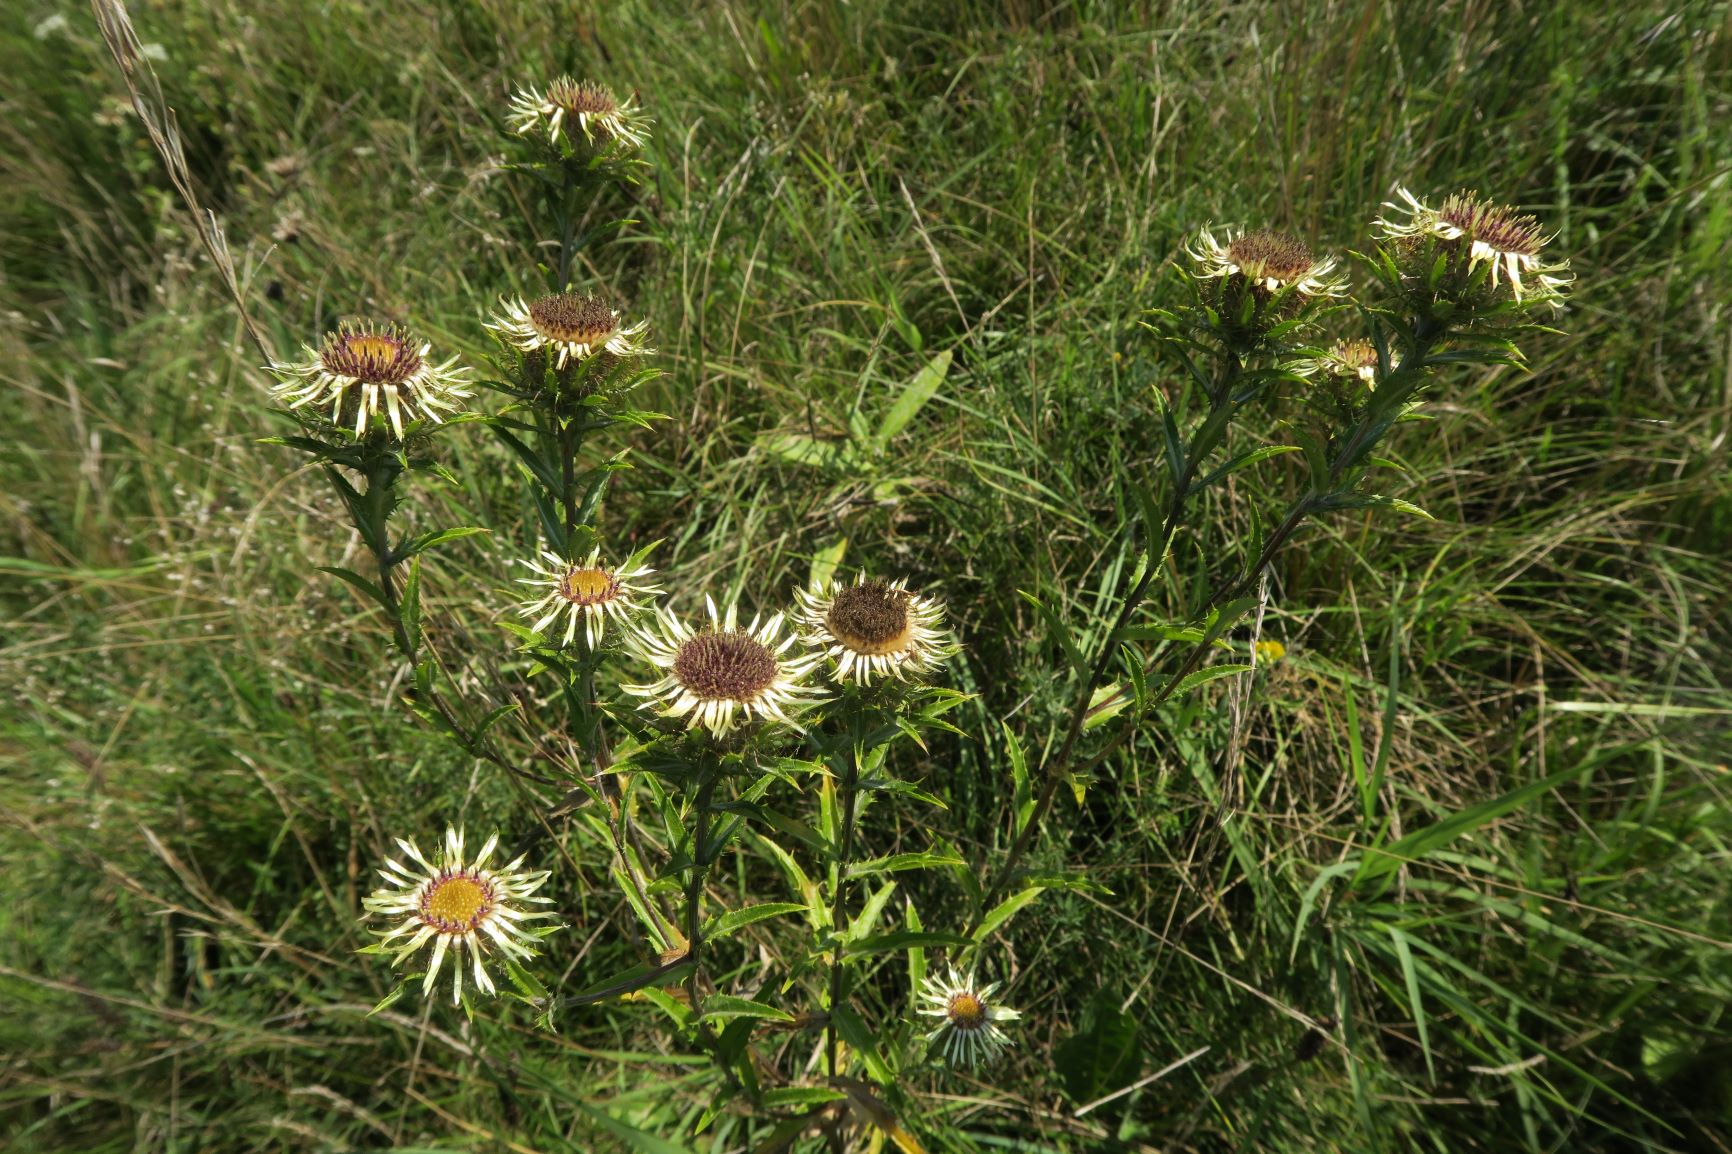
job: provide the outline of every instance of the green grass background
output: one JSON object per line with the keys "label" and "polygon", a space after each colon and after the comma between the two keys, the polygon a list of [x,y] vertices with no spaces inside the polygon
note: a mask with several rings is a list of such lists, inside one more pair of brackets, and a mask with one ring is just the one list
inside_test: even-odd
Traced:
{"label": "green grass background", "polygon": [[[538,230],[496,132],[510,87],[568,70],[639,92],[657,123],[650,176],[597,209],[637,223],[583,253],[582,274],[652,319],[667,375],[641,396],[673,419],[593,451],[632,450],[602,520],[619,549],[656,537],[674,589],[782,605],[818,551],[845,537],[847,562],[910,578],[944,598],[966,649],[953,671],[969,735],[897,765],[950,809],[877,806],[865,816],[869,852],[921,847],[937,832],[983,868],[1008,844],[1008,727],[1036,756],[1063,731],[1062,658],[1018,590],[1038,591],[1085,633],[1132,550],[1122,476],[1159,481],[1154,390],[1178,379],[1140,317],[1179,298],[1169,264],[1202,223],[1278,224],[1335,251],[1356,247],[1398,182],[1428,195],[1471,186],[1539,213],[1579,277],[1560,335],[1528,338],[1529,368],[1444,376],[1422,422],[1397,429],[1385,490],[1427,507],[1434,522],[1381,511],[1316,522],[1276,562],[1260,627],[1288,658],[1163,709],[1078,802],[1061,798],[1036,864],[1084,871],[1112,895],[1050,891],[1011,922],[989,956],[1024,1016],[1011,1059],[977,1077],[910,1070],[886,1096],[928,1150],[1732,1150],[1728,624],[1732,317],[1728,12],[1721,4],[905,2],[191,2],[136,4],[202,191],[227,227],[260,318],[284,353],[349,313],[401,318],[477,363],[495,295],[538,288]],[[314,565],[352,562],[359,548],[318,476],[275,447],[262,376],[82,7],[22,0],[0,22],[0,361],[7,421],[0,462],[0,1141],[10,1150],[752,1150],[767,1131],[732,1113],[694,1134],[712,1078],[642,1002],[572,1011],[550,1036],[503,1003],[468,1022],[445,1006],[365,1013],[391,985],[355,920],[390,836],[432,837],[449,819],[524,834],[537,799],[477,768],[402,710],[381,622]],[[474,429],[441,441],[457,485],[420,484],[404,525],[486,524],[428,567],[429,613],[477,701],[537,693],[494,620],[514,601],[506,565],[533,548],[533,518],[512,464]],[[548,974],[576,989],[641,958],[642,942],[609,881],[606,845],[578,822],[545,850],[565,918]],[[1150,614],[1179,608],[1303,482],[1277,457],[1210,498]],[[1571,769],[1569,781],[1423,855],[1383,895],[1349,895],[1323,872],[1366,846]],[[878,421],[922,363],[949,348],[957,362],[941,390],[885,452],[847,470],[793,464],[768,448],[777,432],[840,441]],[[958,879],[938,872],[901,883],[929,928],[966,920]],[[904,1038],[905,971],[889,962],[861,990],[862,1009]],[[786,900],[780,876],[749,852],[729,858],[718,884],[752,900]],[[1206,1046],[1183,1068],[1080,1118],[1075,1108]],[[729,955],[730,982],[773,969],[776,936]],[[1281,443],[1292,401],[1262,410],[1242,436]],[[771,1044],[785,1073],[808,1051]]]}

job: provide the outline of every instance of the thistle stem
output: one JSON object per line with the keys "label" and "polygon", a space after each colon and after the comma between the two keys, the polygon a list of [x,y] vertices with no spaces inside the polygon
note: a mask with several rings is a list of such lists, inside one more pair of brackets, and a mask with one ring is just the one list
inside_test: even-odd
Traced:
{"label": "thistle stem", "polygon": [[706,848],[709,837],[709,820],[714,791],[719,775],[714,765],[706,764],[700,770],[700,778],[694,804],[696,810],[692,846],[692,866],[687,888],[687,959],[694,965],[688,980],[688,999],[694,1018],[701,1016],[702,922],[701,909],[703,889],[709,865]]}
{"label": "thistle stem", "polygon": [[833,948],[829,978],[829,1019],[826,1025],[826,1044],[827,1066],[832,1077],[841,1073],[837,1066],[838,1040],[835,1016],[845,994],[845,979],[843,961],[842,928],[845,911],[845,891],[855,838],[855,816],[859,767],[858,745],[850,760],[838,794],[842,808],[842,837],[831,904],[831,928],[835,943]]}

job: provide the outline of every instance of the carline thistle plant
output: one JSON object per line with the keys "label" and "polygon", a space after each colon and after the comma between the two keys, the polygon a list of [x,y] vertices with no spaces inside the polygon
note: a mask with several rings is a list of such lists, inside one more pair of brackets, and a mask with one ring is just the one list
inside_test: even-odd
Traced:
{"label": "carline thistle plant", "polygon": [[[652,429],[659,416],[626,407],[633,388],[653,375],[647,320],[628,320],[605,287],[572,282],[582,247],[611,232],[576,228],[589,200],[633,176],[651,126],[636,102],[595,83],[564,78],[519,90],[504,118],[554,225],[559,258],[544,291],[504,295],[485,327],[501,349],[486,386],[506,398],[499,413],[472,412],[471,374],[398,325],[345,321],[297,361],[270,363],[274,394],[307,435],[279,441],[318,456],[377,563],[373,574],[331,570],[384,611],[417,713],[529,800],[550,789],[560,804],[518,820],[529,848],[549,832],[585,859],[606,856],[646,955],[578,995],[543,988],[531,968],[560,921],[558,889],[525,851],[497,867],[498,833],[471,859],[456,825],[431,857],[403,838],[364,905],[379,940],[368,948],[404,971],[425,956],[419,989],[431,996],[450,962],[451,1000],[472,1012],[471,994],[513,993],[550,1027],[561,1010],[639,991],[711,1063],[714,1110],[741,1095],[762,1107],[765,1085],[848,1088],[853,1111],[813,1111],[810,1124],[840,1143],[851,1118],[892,1135],[895,1115],[877,1098],[923,1055],[932,1068],[976,1067],[1003,1057],[1020,1014],[975,976],[1012,915],[1052,881],[1022,869],[1066,782],[1083,789],[1150,715],[1199,683],[1194,676],[1254,604],[1271,561],[1308,520],[1337,509],[1417,506],[1373,492],[1374,450],[1446,364],[1513,364],[1528,309],[1559,307],[1570,277],[1534,218],[1466,192],[1431,207],[1401,188],[1400,219],[1375,222],[1367,294],[1356,294],[1338,259],[1279,229],[1200,229],[1185,248],[1190,307],[1154,315],[1186,369],[1156,395],[1166,479],[1122,503],[1143,508],[1141,561],[1108,587],[1112,619],[1092,655],[1075,651],[1062,669],[1073,705],[1039,764],[1019,764],[1031,790],[1007,817],[1007,845],[977,875],[961,935],[928,933],[909,893],[901,926],[886,929],[889,889],[869,879],[892,868],[956,868],[955,850],[936,836],[925,851],[899,841],[876,847],[870,806],[943,804],[920,783],[897,779],[938,732],[971,739],[946,718],[965,698],[937,683],[959,648],[938,598],[902,579],[833,577],[836,558],[781,610],[774,590],[754,584],[690,622],[662,601],[670,588],[689,596],[676,564],[650,568],[647,545],[616,564],[603,529],[612,480],[630,465],[624,451],[597,452],[597,440],[621,425]],[[424,553],[484,530],[468,526],[392,536],[404,475],[443,475],[429,434],[439,426],[483,423],[518,464],[531,515],[516,531],[528,598],[497,606],[524,659],[512,676],[549,679],[554,692],[488,695],[462,654],[440,653],[423,628],[434,578],[420,569]],[[1195,593],[1184,622],[1148,622],[1150,585],[1181,530],[1201,534],[1196,497],[1224,477],[1291,448],[1305,467],[1298,495],[1255,547]],[[791,900],[746,920],[747,894],[728,895],[716,866],[727,853],[753,853],[786,878]],[[745,924],[778,946],[759,955],[778,973],[750,1000],[718,988]],[[1307,401],[1272,452],[1265,429],[1245,448],[1239,422],[1287,390]],[[856,981],[890,950],[917,951],[904,1003],[885,1004],[886,983]],[[813,1036],[803,1055],[736,1023],[780,1017]],[[964,941],[942,977],[923,975],[925,947]],[[635,814],[650,806],[667,844],[645,844]],[[1136,637],[1203,638],[1145,653]],[[872,1054],[901,1050],[909,1061],[885,1063]],[[740,601],[762,608],[742,627]],[[1351,315],[1364,331],[1332,331]],[[794,849],[776,839],[804,830]]]}

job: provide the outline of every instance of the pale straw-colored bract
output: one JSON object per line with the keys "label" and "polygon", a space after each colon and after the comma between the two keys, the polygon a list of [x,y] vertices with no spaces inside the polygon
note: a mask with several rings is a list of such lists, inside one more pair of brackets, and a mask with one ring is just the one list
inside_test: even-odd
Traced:
{"label": "pale straw-colored bract", "polygon": [[1332,257],[1316,258],[1306,244],[1287,233],[1266,229],[1247,232],[1227,228],[1219,238],[1206,226],[1185,249],[1195,264],[1194,274],[1203,279],[1227,278],[1241,274],[1254,285],[1272,294],[1289,289],[1303,297],[1342,297],[1348,290],[1344,279],[1335,274],[1337,261]]}
{"label": "pale straw-colored bract", "polygon": [[641,148],[648,142],[649,119],[643,115],[634,96],[619,100],[604,86],[589,80],[580,81],[561,75],[542,90],[529,86],[519,89],[511,103],[507,119],[512,132],[523,136],[544,130],[550,143],[557,145],[563,140],[575,145],[580,139],[593,148],[616,142],[624,147]]}
{"label": "pale straw-colored bract", "polygon": [[553,356],[555,368],[564,369],[569,361],[581,361],[603,351],[624,359],[655,353],[644,341],[648,328],[647,320],[625,325],[620,314],[600,298],[565,291],[528,301],[522,298],[501,297],[500,310],[485,327],[496,333],[503,342],[524,354],[545,350]]}
{"label": "pale straw-colored bract", "polygon": [[562,645],[572,645],[580,620],[583,624],[585,643],[593,651],[601,641],[608,616],[624,625],[644,608],[639,598],[662,594],[661,587],[641,582],[655,570],[629,561],[615,568],[602,564],[599,547],[581,562],[567,561],[555,552],[543,551],[539,560],[519,561],[536,574],[519,582],[547,590],[543,596],[520,605],[520,614],[536,619],[532,627],[536,633],[545,633],[565,615]]}
{"label": "pale straw-colored bract", "polygon": [[784,633],[784,614],[778,613],[765,620],[755,616],[750,625],[741,630],[735,604],[719,615],[713,600],[706,597],[707,622],[696,629],[661,605],[653,618],[634,631],[633,646],[640,657],[666,673],[654,683],[623,686],[627,692],[659,701],[665,716],[684,719],[688,729],[704,728],[720,739],[744,722],[760,720],[798,729],[797,713],[823,699],[824,693],[806,682],[823,655],[798,648],[799,637],[791,631]]}
{"label": "pale straw-colored bract", "polygon": [[917,1010],[920,1014],[941,1019],[937,1027],[926,1035],[926,1041],[949,1065],[972,1067],[992,1061],[1013,1042],[997,1024],[1020,1019],[1019,1011],[993,1003],[999,982],[977,987],[973,973],[963,977],[951,966],[947,979],[936,975],[928,976],[922,984],[920,1000],[927,1004]]}
{"label": "pale straw-colored bract", "polygon": [[455,356],[437,365],[430,358],[431,344],[417,340],[398,325],[344,324],[327,335],[319,348],[304,346],[302,360],[270,363],[269,371],[278,378],[271,393],[292,410],[307,405],[328,406],[330,423],[362,437],[376,416],[384,413],[396,438],[403,439],[407,425],[420,420],[440,422],[443,414],[460,410],[460,400],[472,395],[465,387],[467,370],[458,368]]}
{"label": "pale straw-colored bract", "polygon": [[1386,202],[1385,207],[1406,215],[1406,220],[1378,219],[1379,237],[1390,240],[1430,237],[1445,241],[1466,241],[1469,246],[1469,266],[1486,263],[1494,287],[1507,278],[1514,301],[1530,300],[1561,308],[1562,290],[1571,283],[1568,262],[1543,260],[1542,252],[1549,240],[1535,218],[1466,190],[1449,195],[1436,209],[1424,203],[1404,187],[1396,188],[1400,203]]}
{"label": "pale straw-colored bract", "polygon": [[931,671],[953,651],[947,642],[941,607],[933,600],[907,590],[905,581],[867,580],[863,574],[851,585],[830,581],[822,589],[797,591],[795,616],[809,644],[823,649],[833,661],[835,679],[869,685],[874,678],[903,678]]}
{"label": "pale straw-colored bract", "polygon": [[483,961],[494,950],[518,962],[532,958],[541,933],[523,923],[556,916],[550,912],[524,909],[525,905],[550,903],[551,899],[533,895],[548,880],[549,872],[524,870],[522,856],[503,867],[487,868],[499,842],[495,832],[471,861],[465,861],[463,831],[449,827],[443,844],[429,860],[412,841],[396,840],[408,864],[390,858],[378,872],[386,884],[362,902],[367,911],[400,921],[382,933],[379,947],[390,956],[395,968],[430,942],[433,948],[422,985],[423,995],[431,993],[447,954],[452,955],[454,1005],[462,1001],[466,950],[475,985],[490,994],[497,991]]}

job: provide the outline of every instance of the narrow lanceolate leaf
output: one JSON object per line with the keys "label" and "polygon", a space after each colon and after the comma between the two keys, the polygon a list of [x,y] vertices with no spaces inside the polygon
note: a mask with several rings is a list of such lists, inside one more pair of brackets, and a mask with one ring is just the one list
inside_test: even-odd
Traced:
{"label": "narrow lanceolate leaf", "polygon": [[429,531],[418,535],[399,544],[393,554],[393,560],[399,562],[409,559],[427,550],[449,542],[471,536],[490,532],[486,527],[466,526]]}
{"label": "narrow lanceolate leaf", "polygon": [[1192,672],[1179,681],[1170,696],[1174,698],[1181,697],[1204,684],[1216,680],[1250,671],[1252,667],[1247,664],[1225,663]]}
{"label": "narrow lanceolate leaf", "polygon": [[421,641],[421,622],[422,618],[421,601],[420,566],[419,558],[414,558],[410,562],[401,602],[401,621],[408,649],[406,656],[411,656],[419,650]]}
{"label": "narrow lanceolate leaf", "polygon": [[965,864],[961,857],[952,852],[938,851],[928,851],[892,855],[853,864],[849,867],[848,876],[852,878],[876,873],[931,868],[955,867]]}
{"label": "narrow lanceolate leaf", "polygon": [[952,352],[947,350],[938,354],[919,371],[885,415],[871,441],[873,449],[880,451],[907,425],[927,402],[935,395],[947,376],[952,360]]}
{"label": "narrow lanceolate leaf", "polygon": [[365,594],[377,604],[389,611],[391,606],[379,586],[356,573],[345,568],[325,566],[318,566],[318,570],[339,578]]}
{"label": "narrow lanceolate leaf", "polygon": [[793,1015],[782,1009],[748,999],[729,995],[713,994],[703,1000],[703,1018],[708,1021],[735,1018],[749,1018],[791,1022],[795,1020]]}
{"label": "narrow lanceolate leaf", "polygon": [[891,933],[869,937],[848,945],[846,951],[849,955],[862,955],[894,952],[931,947],[957,948],[972,944],[972,939],[957,934],[904,930]]}
{"label": "narrow lanceolate leaf", "polygon": [[982,942],[993,932],[1006,923],[1009,919],[1039,896],[1044,887],[1034,886],[1025,889],[1001,902],[985,915],[974,935],[973,941]]}
{"label": "narrow lanceolate leaf", "polygon": [[705,940],[717,940],[755,923],[786,914],[805,912],[807,908],[804,903],[784,902],[772,902],[748,906],[725,913],[711,920],[703,930]]}

